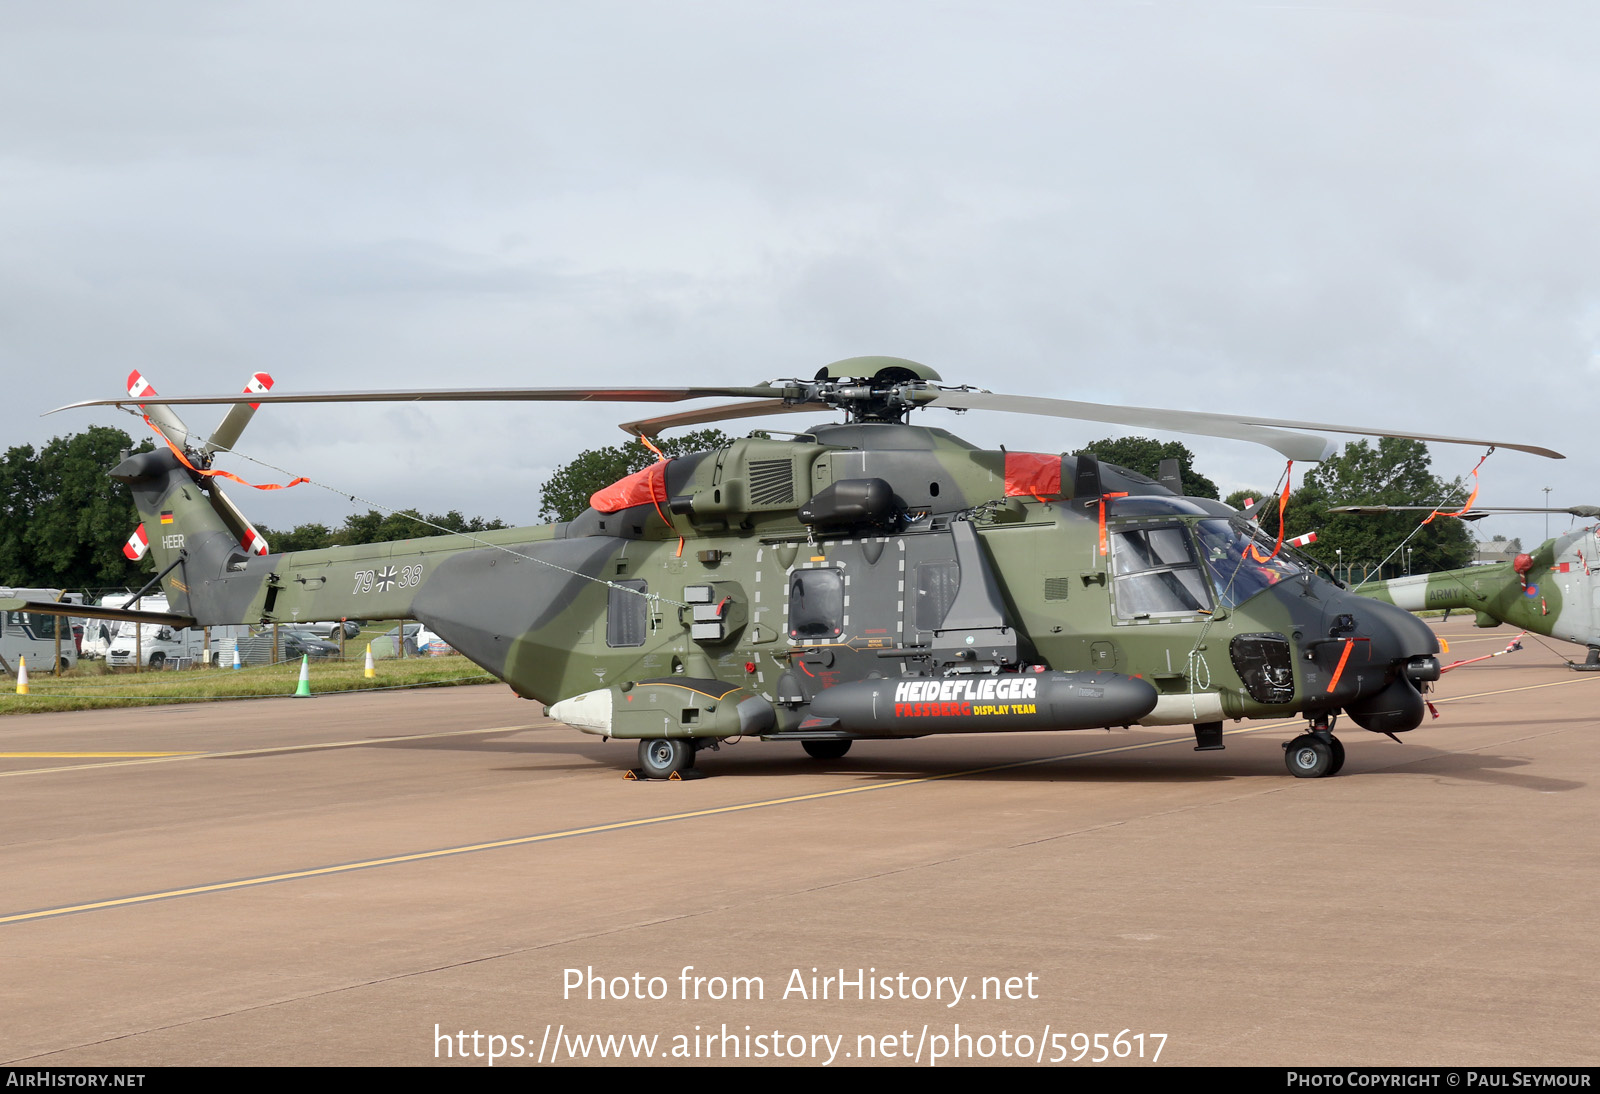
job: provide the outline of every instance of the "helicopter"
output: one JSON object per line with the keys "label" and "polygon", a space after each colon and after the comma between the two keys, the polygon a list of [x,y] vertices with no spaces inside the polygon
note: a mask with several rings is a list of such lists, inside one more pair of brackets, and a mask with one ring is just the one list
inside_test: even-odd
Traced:
{"label": "helicopter", "polygon": [[[1588,646],[1585,662],[1566,662],[1569,668],[1579,671],[1600,671],[1600,574],[1600,524],[1592,524],[1547,540],[1534,551],[1517,554],[1512,560],[1386,580],[1355,588],[1361,595],[1413,611],[1466,609],[1474,612],[1479,628],[1506,624],[1534,633]],[[1439,515],[1474,521],[1498,513],[1563,513],[1586,520],[1600,519],[1600,507],[1583,505],[1561,508],[1525,507],[1492,507]],[[1354,505],[1334,508],[1329,511],[1362,515],[1399,511],[1430,512],[1427,506]]]}
{"label": "helicopter", "polygon": [[[175,626],[353,617],[417,619],[558,721],[601,738],[638,742],[636,778],[681,779],[702,752],[739,737],[796,743],[817,760],[840,759],[858,739],[1190,724],[1198,752],[1223,749],[1223,721],[1303,715],[1306,730],[1284,744],[1287,770],[1301,779],[1336,775],[1346,752],[1332,730],[1341,711],[1360,728],[1392,737],[1422,724],[1425,689],[1440,677],[1437,638],[1410,612],[1347,592],[1234,509],[1089,456],[982,449],[941,428],[910,421],[928,408],[1011,411],[1261,442],[1292,461],[1325,459],[1336,446],[1310,431],[1393,435],[1561,455],[1535,446],[1203,412],[1111,406],[946,386],[934,369],[900,357],[855,357],[829,364],[808,379],[779,379],[747,387],[535,388],[294,393],[255,384],[245,395],[156,397],[148,390],[72,406],[118,406],[144,416],[168,444],[124,459],[109,475],[129,487],[150,535],[148,546]],[[763,415],[842,412],[845,419],[753,434],[714,450],[662,460],[593,494],[589,510],[567,523],[287,553],[256,553],[248,521],[223,494],[210,458],[221,447],[190,434],[173,408],[180,405],[399,401],[676,402],[711,397],[746,400],[622,424],[645,443],[666,428]],[[222,427],[230,444],[241,427],[235,409]]]}

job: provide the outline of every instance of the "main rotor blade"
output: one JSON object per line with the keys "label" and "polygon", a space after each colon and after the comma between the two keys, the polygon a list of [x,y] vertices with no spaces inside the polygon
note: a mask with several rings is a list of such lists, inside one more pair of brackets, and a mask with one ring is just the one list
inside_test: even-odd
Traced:
{"label": "main rotor blade", "polygon": [[655,437],[663,430],[680,426],[704,424],[741,418],[790,413],[822,413],[826,408],[810,403],[789,404],[779,398],[753,402],[726,404],[620,424],[621,429],[634,436]]}
{"label": "main rotor blade", "polygon": [[1355,505],[1329,508],[1328,512],[1357,515],[1378,515],[1395,512],[1436,512],[1441,516],[1451,516],[1463,520],[1474,521],[1482,519],[1493,514],[1497,510],[1475,508],[1463,514],[1445,510],[1457,503],[1442,503],[1439,507],[1423,506]]}
{"label": "main rotor blade", "polygon": [[1296,461],[1315,462],[1325,459],[1336,451],[1336,446],[1325,438],[1266,427],[1221,414],[1117,406],[1068,400],[975,392],[937,391],[924,398],[919,394],[917,402],[954,409],[983,409],[1093,421],[1160,430],[1244,440],[1263,444]]}
{"label": "main rotor blade", "polygon": [[[1481,516],[1504,513],[1565,514],[1586,518],[1600,518],[1600,506],[1579,505],[1571,507],[1475,507],[1470,513],[1465,515],[1466,519],[1476,519]],[[1403,511],[1434,512],[1434,507],[1420,506],[1353,505],[1329,508],[1329,512],[1369,515]]]}
{"label": "main rotor blade", "polygon": [[[161,403],[169,405],[203,405],[291,403],[424,402],[487,402],[491,401],[574,402],[675,402],[708,397],[762,398],[772,396],[778,389],[763,385],[754,387],[522,388],[446,389],[404,389],[400,390],[260,393],[174,397],[161,397]],[[57,408],[47,413],[94,406],[139,406],[137,399],[117,398],[78,402]]]}
{"label": "main rotor blade", "polygon": [[1508,442],[1399,431],[1382,427],[1362,427],[1264,418],[1251,415],[1236,415],[1120,406],[1055,399],[973,392],[929,390],[912,395],[918,404],[960,409],[984,409],[1052,416],[1192,434],[1248,440],[1269,446],[1292,460],[1314,462],[1330,457],[1338,447],[1328,439],[1293,430],[1310,430],[1506,448],[1557,459],[1565,456],[1550,449]]}

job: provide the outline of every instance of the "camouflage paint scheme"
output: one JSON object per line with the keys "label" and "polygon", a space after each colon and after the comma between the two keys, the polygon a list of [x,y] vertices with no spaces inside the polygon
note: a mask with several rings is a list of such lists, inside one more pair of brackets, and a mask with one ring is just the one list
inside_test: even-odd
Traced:
{"label": "camouflage paint scheme", "polygon": [[[1076,722],[1194,726],[1202,747],[1220,748],[1222,720],[1305,714],[1317,733],[1340,708],[1377,733],[1414,729],[1423,716],[1418,684],[1437,678],[1437,642],[1426,626],[1404,611],[1346,591],[1279,555],[1251,596],[1232,603],[1193,535],[1202,521],[1257,535],[1237,512],[1212,500],[1181,498],[1141,475],[1061,455],[1057,496],[1007,496],[1007,452],[980,450],[944,430],[888,421],[817,425],[795,440],[746,439],[667,463],[663,497],[615,512],[588,511],[568,523],[264,556],[248,556],[201,479],[164,450],[129,457],[112,474],[132,490],[173,612],[207,624],[360,618],[417,618],[524,697],[557,707],[590,732],[639,739],[692,738],[700,745],[739,733],[812,742],[939,732],[1059,728],[1046,703],[986,702],[982,676],[1003,679],[1008,700],[1019,676],[1050,674],[1045,686],[1084,705]],[[1139,612],[1134,581],[1112,565],[1142,536],[1188,545],[1182,566],[1151,569],[1147,588],[1188,585],[1209,608]],[[813,713],[813,703],[834,685],[882,680],[871,701],[906,684],[890,731],[861,729],[849,711]],[[837,634],[792,634],[789,594],[810,582],[844,594]],[[857,493],[876,479],[893,491],[893,507],[857,515],[832,505],[830,487]],[[1092,704],[1109,687],[1123,698],[1113,721],[1093,722]],[[1129,719],[1125,703],[1141,697],[1145,714]]]}
{"label": "camouflage paint scheme", "polygon": [[1492,627],[1502,623],[1535,633],[1587,645],[1593,651],[1600,649],[1600,584],[1592,572],[1600,558],[1600,525],[1591,525],[1552,539],[1527,555],[1526,573],[1518,573],[1514,563],[1498,563],[1388,580],[1358,587],[1355,591],[1366,597],[1413,611],[1440,609],[1473,610],[1479,627]]}

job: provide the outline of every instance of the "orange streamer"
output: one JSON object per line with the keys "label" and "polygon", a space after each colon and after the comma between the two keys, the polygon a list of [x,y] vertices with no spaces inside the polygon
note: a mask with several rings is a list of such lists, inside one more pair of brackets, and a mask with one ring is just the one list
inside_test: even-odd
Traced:
{"label": "orange streamer", "polygon": [[1108,499],[1124,497],[1128,496],[1127,492],[1102,493],[1099,503],[1098,525],[1099,529],[1099,556],[1105,556],[1108,552],[1108,544],[1106,526],[1106,503]]}
{"label": "orange streamer", "polygon": [[1344,649],[1338,663],[1326,690],[1330,693],[1334,691],[1345,668],[1355,641],[1347,638],[1344,642]]}
{"label": "orange streamer", "polygon": [[251,483],[236,475],[225,471],[206,470],[195,467],[182,452],[147,416],[145,419],[157,436],[161,438],[182,464],[196,474],[206,477],[217,477],[226,479],[254,489],[263,490],[276,490],[285,489],[311,481],[306,477],[298,477],[285,484],[257,484]]}
{"label": "orange streamer", "polygon": [[1269,561],[1280,552],[1284,540],[1285,530],[1285,511],[1290,491],[1292,475],[1292,459],[1287,464],[1283,490],[1279,499],[1279,530],[1276,543],[1272,552],[1266,556],[1262,556],[1253,541],[1250,545],[1250,552],[1255,561],[1263,564]]}
{"label": "orange streamer", "polygon": [[1460,517],[1465,515],[1472,508],[1481,487],[1481,483],[1478,472],[1482,465],[1493,451],[1492,447],[1478,462],[1471,472],[1471,476],[1474,480],[1474,486],[1464,506],[1458,511],[1446,513],[1436,509],[1421,523],[1424,527],[1437,516]]}

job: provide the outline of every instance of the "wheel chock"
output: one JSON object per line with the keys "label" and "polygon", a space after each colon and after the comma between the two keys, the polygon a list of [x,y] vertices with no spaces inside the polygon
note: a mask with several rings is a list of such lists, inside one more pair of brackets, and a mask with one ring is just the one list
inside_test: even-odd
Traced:
{"label": "wheel chock", "polygon": [[651,779],[642,769],[636,768],[626,769],[622,776],[624,780],[644,783],[693,781],[708,777],[706,773],[693,769],[682,772],[673,771],[664,779]]}

